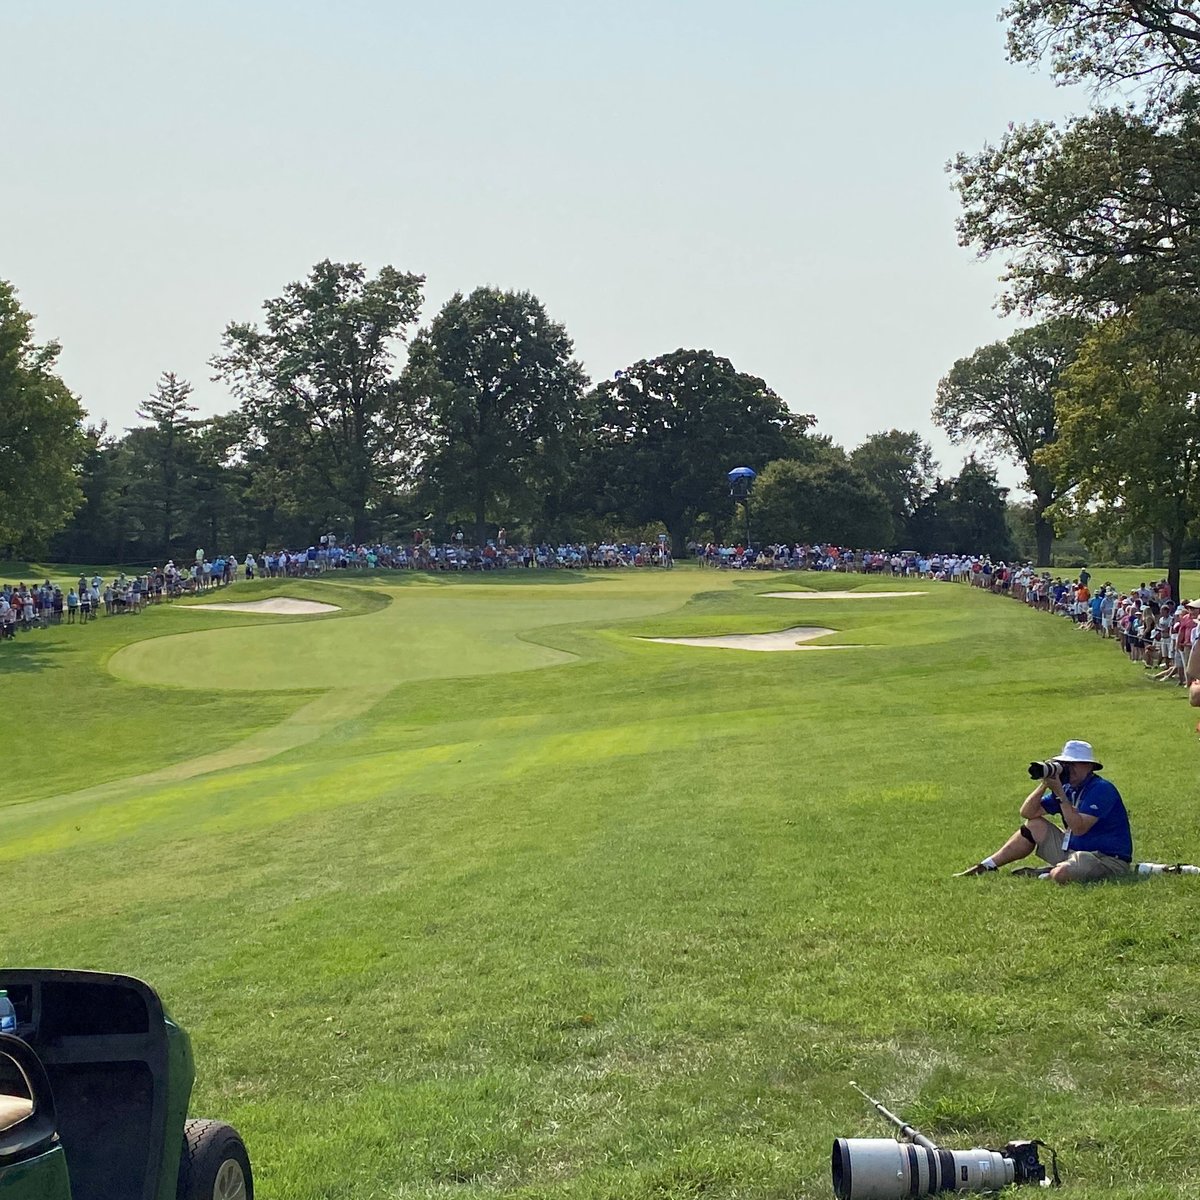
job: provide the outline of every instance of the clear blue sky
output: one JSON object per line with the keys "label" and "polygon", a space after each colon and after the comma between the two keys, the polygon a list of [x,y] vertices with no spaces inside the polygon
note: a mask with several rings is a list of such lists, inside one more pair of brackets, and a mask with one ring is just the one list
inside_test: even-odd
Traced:
{"label": "clear blue sky", "polygon": [[462,0],[116,1],[57,0],[7,5],[0,51],[5,97],[5,163],[0,179],[0,269],[38,318],[37,337],[62,340],[61,371],[93,417],[124,429],[164,368],[191,379],[203,414],[233,407],[205,367],[229,319],[257,319],[261,303],[325,256],[426,274],[426,320],[451,293],[484,284],[534,291],[570,332],[592,379],[680,346],[710,348],[766,381],[847,449],[881,428],[915,429],[932,440],[947,474],[962,461],[929,422],[936,382],[956,359],[1010,331],[993,309],[999,263],[981,264],[954,243],[955,200],[942,166],[953,153],[1000,137],[1008,121],[1068,114],[1086,100],[1004,60],[998,0],[866,0],[853,6],[789,0],[566,0]]}

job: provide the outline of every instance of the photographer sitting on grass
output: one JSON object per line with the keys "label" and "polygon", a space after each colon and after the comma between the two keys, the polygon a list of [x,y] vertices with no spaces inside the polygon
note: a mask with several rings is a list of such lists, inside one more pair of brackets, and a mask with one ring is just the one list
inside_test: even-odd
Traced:
{"label": "photographer sitting on grass", "polygon": [[[1116,786],[1095,773],[1101,769],[1088,742],[1069,740],[1056,758],[1030,765],[1030,775],[1039,781],[1019,809],[1025,823],[991,856],[961,872],[956,877],[983,875],[1035,852],[1049,867],[1020,869],[1012,873],[1047,877],[1060,884],[1116,878],[1129,872],[1132,858],[1132,837],[1126,810]],[[1064,829],[1049,819],[1059,815]]]}

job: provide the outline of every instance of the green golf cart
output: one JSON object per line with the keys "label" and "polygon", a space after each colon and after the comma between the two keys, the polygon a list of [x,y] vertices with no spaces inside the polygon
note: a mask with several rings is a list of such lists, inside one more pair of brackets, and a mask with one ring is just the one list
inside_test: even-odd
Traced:
{"label": "green golf cart", "polygon": [[0,1033],[0,1196],[7,1200],[253,1200],[252,1172],[244,1144],[234,1129],[221,1122],[186,1118],[195,1071],[188,1035],[170,1019],[153,988],[131,977],[86,971],[0,969],[0,981],[16,1011],[16,1034]]}

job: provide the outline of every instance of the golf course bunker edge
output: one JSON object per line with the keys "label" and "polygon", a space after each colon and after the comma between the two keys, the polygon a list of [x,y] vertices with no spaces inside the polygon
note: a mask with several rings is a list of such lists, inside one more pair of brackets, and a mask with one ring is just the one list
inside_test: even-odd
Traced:
{"label": "golf course bunker edge", "polygon": [[314,601],[281,597],[245,602],[210,603],[180,606],[189,611],[221,611],[276,615],[313,615],[341,611],[340,606]]}
{"label": "golf course bunker edge", "polygon": [[753,634],[736,634],[688,637],[656,637],[638,639],[657,643],[707,648],[743,650],[762,652],[774,652],[857,649],[862,647],[838,645],[815,646],[802,644],[838,632],[830,628],[801,626],[773,632]]}

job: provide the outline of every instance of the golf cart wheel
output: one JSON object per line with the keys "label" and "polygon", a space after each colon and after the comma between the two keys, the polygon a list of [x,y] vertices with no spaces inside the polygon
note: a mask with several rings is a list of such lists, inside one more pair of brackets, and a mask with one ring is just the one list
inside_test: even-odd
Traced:
{"label": "golf cart wheel", "polygon": [[177,1200],[253,1200],[253,1179],[248,1154],[240,1136],[232,1126],[214,1120],[197,1119],[186,1121],[178,1175]]}

